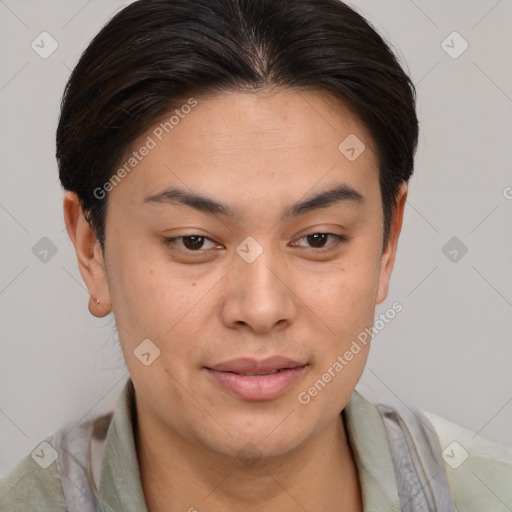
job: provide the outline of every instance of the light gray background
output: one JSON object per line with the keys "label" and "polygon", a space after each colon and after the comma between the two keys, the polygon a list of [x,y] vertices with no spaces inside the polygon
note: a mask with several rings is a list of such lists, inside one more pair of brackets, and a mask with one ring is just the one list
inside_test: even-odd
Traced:
{"label": "light gray background", "polygon": [[[371,399],[392,404],[403,402],[429,410],[501,444],[512,446],[512,393],[511,378],[512,346],[512,200],[510,155],[512,127],[512,0],[445,1],[409,0],[364,0],[352,2],[398,51],[418,88],[418,110],[421,126],[421,136],[389,298],[376,311],[383,312],[395,301],[401,301],[405,309],[374,338],[368,365],[357,389]],[[0,475],[4,474],[23,456],[29,454],[43,438],[65,424],[100,414],[114,407],[127,374],[111,316],[98,320],[87,312],[88,295],[78,270],[75,254],[63,225],[62,192],[58,179],[54,142],[60,99],[69,73],[90,40],[111,16],[128,2],[108,0],[54,1],[0,0],[1,67],[0,72],[0,171],[1,274],[0,279],[1,338],[0,349]],[[49,32],[60,46],[48,59],[42,59],[30,46],[43,30]],[[455,30],[470,44],[458,59],[451,58],[440,45]],[[42,237],[50,238],[58,252],[44,264],[31,250]],[[454,263],[441,250],[454,235],[468,248],[467,254]],[[446,42],[457,50],[460,42]]]}

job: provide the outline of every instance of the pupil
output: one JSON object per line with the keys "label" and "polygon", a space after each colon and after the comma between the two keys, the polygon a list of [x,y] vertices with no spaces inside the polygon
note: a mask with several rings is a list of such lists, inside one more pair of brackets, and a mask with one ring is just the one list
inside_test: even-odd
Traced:
{"label": "pupil", "polygon": [[[184,237],[184,244],[187,248],[188,249],[196,249],[201,247],[203,243],[204,237],[200,236],[193,235],[191,236]],[[188,242],[193,242],[191,243]]]}
{"label": "pupil", "polygon": [[325,242],[325,237],[328,235],[320,233],[315,233],[317,234],[308,235],[309,242],[311,243],[311,238],[312,240],[312,244],[314,248],[316,246],[313,244],[320,242],[320,248],[323,247],[323,243],[321,242]]}

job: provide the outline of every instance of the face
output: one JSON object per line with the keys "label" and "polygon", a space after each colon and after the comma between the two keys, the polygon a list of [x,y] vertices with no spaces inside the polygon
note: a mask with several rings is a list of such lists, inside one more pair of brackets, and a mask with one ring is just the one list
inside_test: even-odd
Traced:
{"label": "face", "polygon": [[116,186],[109,187],[104,261],[97,245],[79,265],[90,292],[104,304],[111,304],[128,370],[136,388],[138,417],[148,425],[216,454],[233,456],[251,442],[262,455],[280,455],[307,443],[338,419],[365,367],[369,342],[347,361],[343,356],[362,332],[373,324],[375,306],[386,298],[407,189],[402,188],[390,242],[382,248],[383,217],[377,163],[372,138],[345,106],[319,93],[280,89],[263,93],[224,93],[193,100],[165,131],[158,122],[131,147],[141,158]]}

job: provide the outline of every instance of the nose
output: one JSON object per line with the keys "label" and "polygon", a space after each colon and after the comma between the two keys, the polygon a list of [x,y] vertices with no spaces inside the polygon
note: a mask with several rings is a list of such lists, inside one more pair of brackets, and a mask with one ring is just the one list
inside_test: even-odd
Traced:
{"label": "nose", "polygon": [[290,273],[287,269],[286,263],[278,264],[278,255],[269,250],[264,250],[252,263],[236,255],[233,269],[229,274],[229,280],[222,308],[222,317],[224,324],[231,328],[250,328],[253,332],[262,334],[267,333],[273,329],[281,329],[294,323],[298,314],[297,302],[298,298],[293,289],[293,285],[290,281]]}

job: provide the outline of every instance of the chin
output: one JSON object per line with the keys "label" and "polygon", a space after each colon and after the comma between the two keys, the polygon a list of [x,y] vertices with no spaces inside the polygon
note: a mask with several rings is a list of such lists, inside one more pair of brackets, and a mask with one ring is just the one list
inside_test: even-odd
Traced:
{"label": "chin", "polygon": [[302,422],[289,422],[284,426],[280,425],[287,414],[274,417],[272,422],[255,420],[248,423],[246,417],[245,422],[222,424],[227,431],[221,430],[216,432],[217,436],[204,436],[203,441],[214,451],[221,455],[231,458],[235,457],[240,459],[251,458],[276,457],[294,451],[309,439],[313,434],[314,426],[309,427]]}

